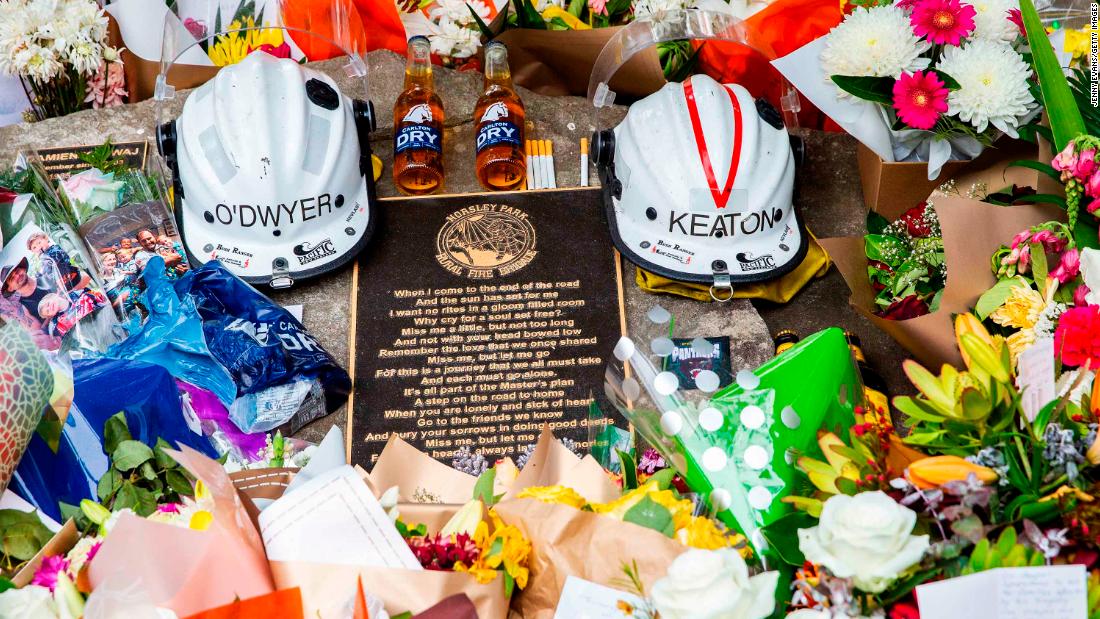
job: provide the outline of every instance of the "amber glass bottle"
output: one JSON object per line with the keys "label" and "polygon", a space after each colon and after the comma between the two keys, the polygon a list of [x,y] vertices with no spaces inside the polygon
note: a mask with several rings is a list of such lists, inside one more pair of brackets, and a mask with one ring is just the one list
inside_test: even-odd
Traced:
{"label": "amber glass bottle", "polygon": [[484,89],[476,104],[473,118],[478,122],[476,145],[476,169],[479,182],[485,189],[498,191],[519,189],[522,185],[526,174],[526,162],[524,133],[525,111],[523,103],[513,87],[507,56],[507,48],[501,43],[493,41],[485,46],[485,66]]}
{"label": "amber glass bottle", "polygon": [[393,172],[395,184],[400,191],[409,195],[420,195],[432,193],[442,188],[444,182],[443,143],[444,112],[441,99],[434,90],[429,40],[422,36],[416,36],[408,40],[405,85],[394,106],[394,159]]}

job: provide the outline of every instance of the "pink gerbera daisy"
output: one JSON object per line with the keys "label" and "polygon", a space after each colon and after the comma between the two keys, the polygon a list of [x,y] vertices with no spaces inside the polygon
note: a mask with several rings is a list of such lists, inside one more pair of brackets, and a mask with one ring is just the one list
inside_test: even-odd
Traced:
{"label": "pink gerbera daisy", "polygon": [[915,34],[935,44],[959,45],[962,39],[974,31],[976,11],[973,7],[955,0],[920,0],[914,7],[910,19]]}
{"label": "pink gerbera daisy", "polygon": [[897,112],[898,118],[907,125],[916,129],[929,130],[934,127],[941,114],[948,110],[947,98],[949,92],[942,80],[933,72],[917,71],[911,74],[903,73],[893,85],[893,106]]}

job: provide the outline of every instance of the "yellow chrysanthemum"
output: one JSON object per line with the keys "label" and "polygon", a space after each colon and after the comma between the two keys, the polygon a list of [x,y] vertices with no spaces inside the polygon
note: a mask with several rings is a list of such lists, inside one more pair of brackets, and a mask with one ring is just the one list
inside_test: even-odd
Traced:
{"label": "yellow chrysanthemum", "polygon": [[729,534],[718,527],[713,520],[703,517],[691,517],[686,525],[677,529],[674,536],[682,545],[707,550],[714,550],[726,547],[733,547],[745,540],[741,535]]}
{"label": "yellow chrysanthemum", "polygon": [[587,500],[571,488],[559,485],[554,486],[536,487],[529,487],[521,491],[517,496],[519,498],[533,498],[542,502],[552,504],[557,503],[571,506],[577,509],[581,509],[587,504]]}
{"label": "yellow chrysanthemum", "polygon": [[1020,329],[1031,329],[1036,323],[1046,304],[1041,294],[1025,283],[1013,288],[1004,305],[990,314],[990,318],[999,325]]}
{"label": "yellow chrysanthemum", "polygon": [[1020,354],[1034,343],[1036,339],[1034,328],[1027,328],[1016,332],[1009,336],[1006,340],[1012,360],[1016,360]]}
{"label": "yellow chrysanthemum", "polygon": [[622,520],[626,513],[650,493],[658,491],[659,485],[654,481],[647,481],[647,482],[624,494],[612,502],[599,504],[591,504],[591,508],[593,512],[606,515]]}
{"label": "yellow chrysanthemum", "polygon": [[225,66],[237,63],[247,56],[250,52],[266,44],[277,48],[284,43],[283,30],[275,28],[265,28],[257,29],[253,17],[247,17],[243,23],[239,20],[235,20],[229,25],[227,34],[218,36],[214,43],[209,46],[208,55],[215,66]]}
{"label": "yellow chrysanthemum", "polygon": [[467,566],[460,562],[455,564],[454,571],[467,572],[473,575],[480,584],[487,584],[494,579],[499,571],[504,571],[512,577],[516,586],[522,589],[526,587],[529,577],[528,563],[532,548],[530,543],[516,526],[505,524],[494,510],[490,510],[489,514],[492,524],[482,521],[474,532],[473,541],[481,551],[477,560],[472,565]]}

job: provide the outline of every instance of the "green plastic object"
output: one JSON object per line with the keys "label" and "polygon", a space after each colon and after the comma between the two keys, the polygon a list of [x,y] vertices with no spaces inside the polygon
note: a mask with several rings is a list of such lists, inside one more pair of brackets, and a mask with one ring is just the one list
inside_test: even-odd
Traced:
{"label": "green plastic object", "polygon": [[[741,371],[732,385],[703,398],[671,387],[666,372],[662,372],[631,342],[617,346],[615,355],[632,368],[618,383],[609,380],[608,391],[617,407],[633,424],[642,437],[660,451],[728,527],[742,532],[767,567],[774,570],[783,564],[768,546],[761,529],[794,509],[780,499],[806,483],[806,477],[793,465],[795,453],[822,456],[816,440],[819,430],[846,432],[855,422],[853,408],[862,402],[862,384],[842,330],[832,327],[811,336],[753,371]],[[643,384],[648,397],[622,397],[636,394]]]}

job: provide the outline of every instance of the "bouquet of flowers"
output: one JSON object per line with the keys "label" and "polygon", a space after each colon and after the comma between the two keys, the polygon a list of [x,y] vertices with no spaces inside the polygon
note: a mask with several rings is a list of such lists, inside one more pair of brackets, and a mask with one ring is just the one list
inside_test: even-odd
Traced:
{"label": "bouquet of flowers", "polygon": [[28,120],[37,120],[65,115],[82,109],[108,107],[124,103],[127,95],[122,63],[118,51],[107,44],[107,16],[94,0],[13,0],[0,6],[0,72],[20,77],[31,103]]}
{"label": "bouquet of flowers", "polygon": [[943,291],[947,273],[942,234],[934,208],[927,201],[907,211],[898,221],[888,224],[885,219],[873,212],[868,217],[869,234],[864,237],[868,266],[868,278],[875,293],[875,314],[881,317],[896,320],[903,320],[937,311]]}

